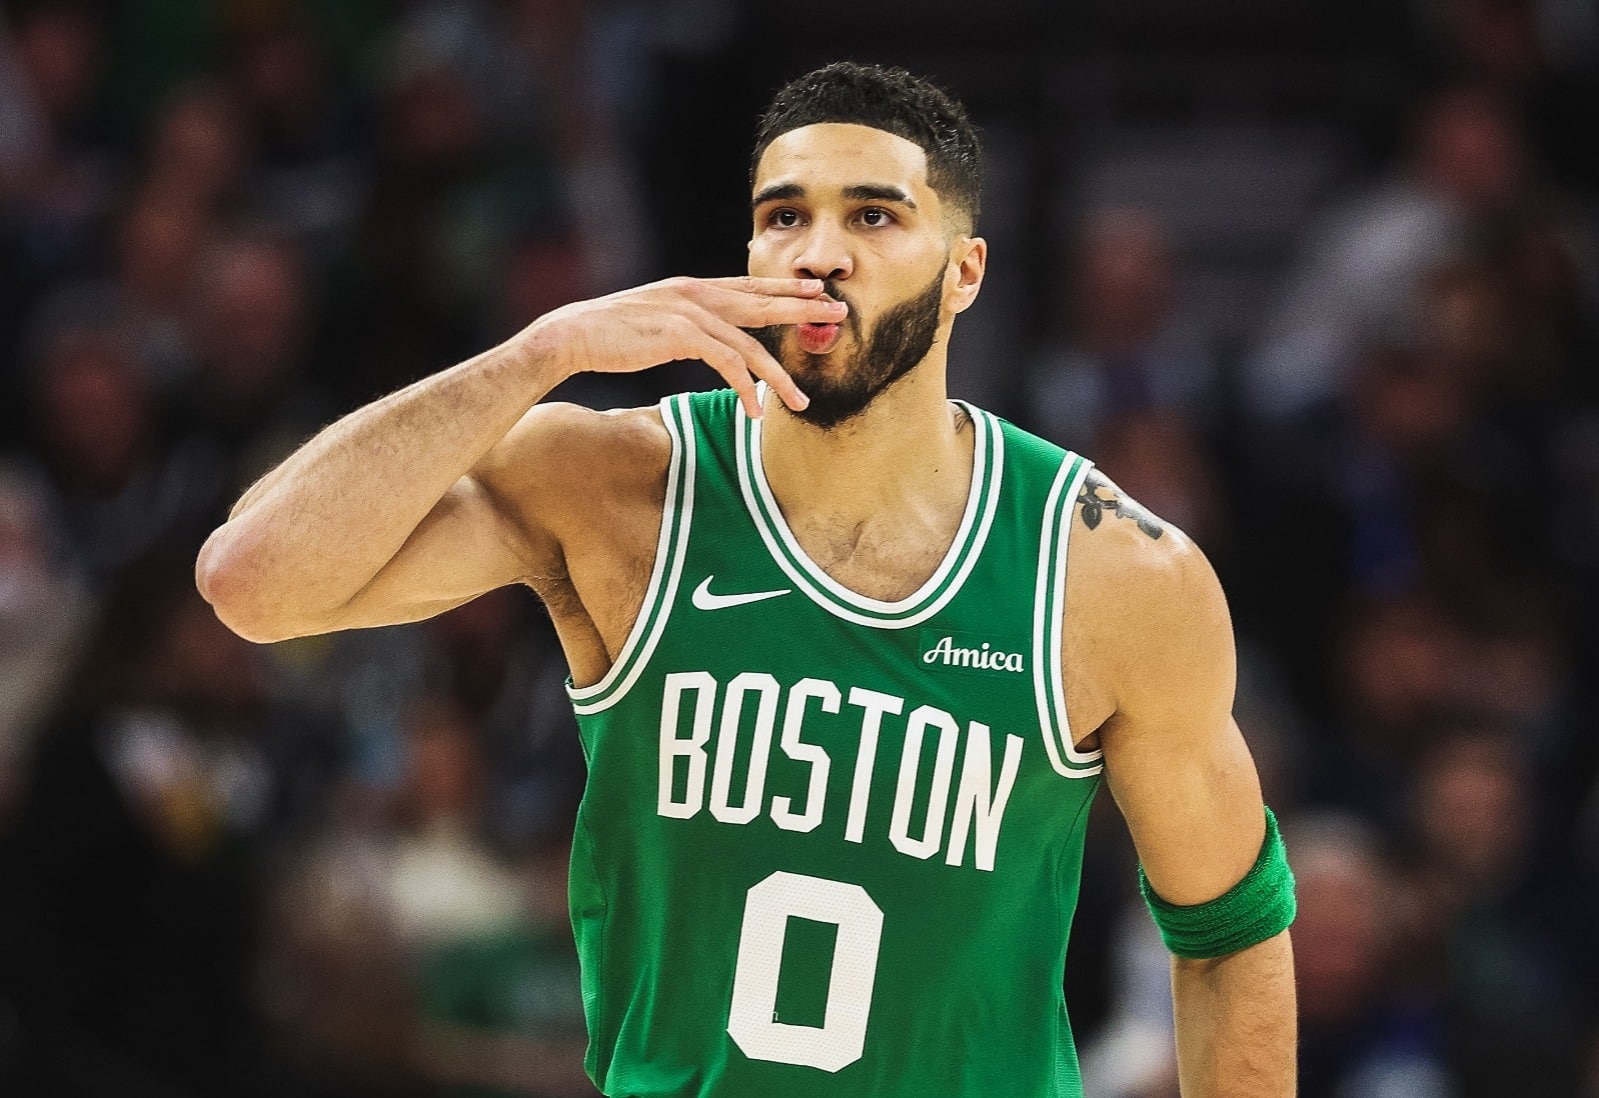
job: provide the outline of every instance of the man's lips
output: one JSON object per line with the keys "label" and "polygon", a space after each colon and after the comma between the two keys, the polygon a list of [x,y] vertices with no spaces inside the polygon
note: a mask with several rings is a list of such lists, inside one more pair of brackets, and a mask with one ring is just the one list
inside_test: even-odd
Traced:
{"label": "man's lips", "polygon": [[836,323],[805,323],[796,326],[798,342],[803,350],[811,354],[826,354],[836,343],[840,334],[840,325]]}

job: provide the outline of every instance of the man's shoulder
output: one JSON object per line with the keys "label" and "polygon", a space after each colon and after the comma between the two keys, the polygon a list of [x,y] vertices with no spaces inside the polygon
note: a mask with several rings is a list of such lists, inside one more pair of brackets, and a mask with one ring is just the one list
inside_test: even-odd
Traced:
{"label": "man's shoulder", "polygon": [[1067,578],[1074,610],[1119,632],[1136,635],[1147,630],[1169,630],[1191,615],[1211,616],[1221,604],[1221,592],[1214,571],[1204,553],[1183,531],[1143,506],[1097,468],[1089,469],[1072,504],[1071,562]]}
{"label": "man's shoulder", "polygon": [[1151,691],[1180,690],[1184,682],[1205,682],[1231,666],[1232,630],[1225,598],[1215,573],[1204,553],[1182,531],[1141,506],[1107,477],[1093,469],[1085,480],[1073,506],[1070,565],[1067,574],[1066,619],[1072,636],[1065,649],[1084,664],[1078,669],[1085,680],[1097,683],[1116,708],[1150,702]]}

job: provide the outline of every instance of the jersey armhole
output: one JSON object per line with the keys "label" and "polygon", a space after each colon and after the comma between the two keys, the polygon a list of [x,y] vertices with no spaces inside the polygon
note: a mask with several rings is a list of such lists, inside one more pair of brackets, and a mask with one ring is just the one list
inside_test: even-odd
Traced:
{"label": "jersey armhole", "polygon": [[1102,773],[1103,750],[1079,751],[1074,745],[1068,719],[1063,677],[1063,647],[1066,568],[1075,501],[1093,463],[1069,451],[1063,458],[1048,495],[1043,511],[1034,599],[1033,648],[1034,690],[1043,742],[1053,768],[1065,778],[1087,778]]}
{"label": "jersey armhole", "polygon": [[583,715],[604,711],[623,699],[647,665],[663,632],[675,600],[681,576],[692,517],[697,447],[693,419],[687,393],[663,398],[659,405],[672,444],[665,499],[654,562],[642,605],[618,657],[606,675],[588,687],[574,687],[569,680],[566,688],[576,713]]}

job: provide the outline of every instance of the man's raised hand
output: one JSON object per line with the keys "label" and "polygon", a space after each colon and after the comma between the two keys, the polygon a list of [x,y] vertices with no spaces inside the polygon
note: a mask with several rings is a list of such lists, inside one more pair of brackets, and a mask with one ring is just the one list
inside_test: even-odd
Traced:
{"label": "man's raised hand", "polygon": [[743,277],[707,279],[679,277],[565,306],[535,321],[524,333],[524,338],[541,342],[560,358],[566,375],[582,372],[635,372],[674,360],[699,359],[718,372],[739,395],[748,415],[760,416],[755,380],[764,380],[790,409],[801,411],[809,401],[777,361],[744,329],[810,323],[841,323],[847,314],[847,306],[825,296],[821,280]]}

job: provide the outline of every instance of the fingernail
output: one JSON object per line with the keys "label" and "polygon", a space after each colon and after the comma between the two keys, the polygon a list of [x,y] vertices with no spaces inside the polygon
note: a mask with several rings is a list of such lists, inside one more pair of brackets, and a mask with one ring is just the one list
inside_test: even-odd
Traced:
{"label": "fingernail", "polygon": [[815,292],[820,291],[823,287],[822,281],[818,279],[807,279],[802,281],[802,288],[808,292]]}
{"label": "fingernail", "polygon": [[846,303],[842,301],[834,301],[827,304],[836,312],[842,313],[847,312],[848,307]]}
{"label": "fingernail", "polygon": [[801,410],[809,406],[810,400],[807,394],[800,390],[796,390],[796,398],[797,410]]}

